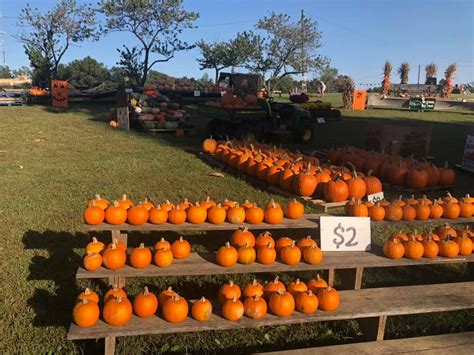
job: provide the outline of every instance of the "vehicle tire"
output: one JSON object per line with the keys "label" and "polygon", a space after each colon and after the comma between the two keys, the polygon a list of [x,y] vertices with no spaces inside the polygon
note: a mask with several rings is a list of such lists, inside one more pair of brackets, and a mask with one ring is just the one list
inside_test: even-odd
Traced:
{"label": "vehicle tire", "polygon": [[211,135],[217,139],[223,139],[229,134],[226,123],[225,121],[217,119],[213,119],[208,123],[206,128],[207,134],[209,137]]}
{"label": "vehicle tire", "polygon": [[310,143],[313,141],[314,137],[314,128],[311,124],[307,123],[302,123],[293,133],[293,135],[296,142],[305,144]]}
{"label": "vehicle tire", "polygon": [[258,142],[262,139],[262,134],[261,125],[257,123],[253,124],[249,123],[244,123],[239,126],[236,131],[236,138],[242,141],[249,142]]}

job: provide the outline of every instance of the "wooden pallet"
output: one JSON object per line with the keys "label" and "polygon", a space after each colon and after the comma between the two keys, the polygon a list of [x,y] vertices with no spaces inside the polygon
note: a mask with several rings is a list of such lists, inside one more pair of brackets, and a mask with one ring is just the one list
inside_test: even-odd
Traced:
{"label": "wooden pallet", "polygon": [[371,323],[377,325],[369,327],[373,330],[365,336],[374,340],[382,340],[384,335],[386,321],[388,316],[395,316],[435,312],[444,312],[474,308],[474,282],[460,282],[462,283],[408,286],[385,288],[375,288],[359,290],[340,291],[341,302],[339,309],[335,312],[318,311],[310,315],[294,312],[291,316],[283,318],[268,314],[261,320],[255,320],[245,317],[238,321],[228,321],[222,317],[219,307],[215,306],[209,321],[200,322],[188,317],[184,322],[175,324],[167,322],[159,316],[154,316],[147,318],[140,318],[134,315],[127,325],[118,327],[110,326],[101,320],[92,328],[81,328],[72,323],[69,329],[67,338],[71,340],[105,338],[110,337],[173,333],[250,328],[265,326],[283,325],[314,322],[356,319],[360,320],[364,323]]}

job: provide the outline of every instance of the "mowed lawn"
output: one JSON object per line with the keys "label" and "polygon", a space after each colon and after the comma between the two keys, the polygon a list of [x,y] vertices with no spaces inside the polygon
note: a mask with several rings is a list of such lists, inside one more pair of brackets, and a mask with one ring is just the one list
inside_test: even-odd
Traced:
{"label": "mowed lawn", "polygon": [[[0,169],[1,173],[0,196],[1,235],[0,292],[0,318],[3,329],[0,345],[3,353],[102,352],[103,342],[72,342],[65,340],[75,297],[87,285],[103,295],[107,289],[106,280],[76,282],[75,273],[83,255],[83,249],[90,237],[83,230],[82,211],[88,199],[98,193],[109,199],[119,198],[122,193],[128,193],[135,202],[147,197],[155,201],[171,200],[178,201],[186,197],[193,201],[202,199],[209,195],[218,200],[226,198],[241,200],[247,198],[263,204],[273,197],[284,203],[284,198],[266,193],[239,179],[227,174],[223,177],[209,176],[215,170],[196,157],[202,135],[180,138],[169,135],[153,137],[140,132],[127,132],[110,128],[106,123],[108,106],[102,105],[74,105],[67,113],[42,106],[0,108]],[[324,324],[313,324],[191,334],[119,338],[117,348],[118,353],[161,352],[199,352],[259,351],[356,340],[361,334],[356,322],[349,321]],[[460,161],[467,131],[473,129],[474,118],[471,112],[449,113],[415,113],[391,110],[372,110],[363,112],[344,112],[344,121],[319,127],[317,143],[305,149],[353,144],[363,145],[367,123],[374,119],[426,121],[433,124],[431,154],[442,160],[447,159],[453,164]],[[397,268],[368,273],[364,280],[366,286],[443,282],[473,279],[464,266],[450,267],[432,268]],[[474,315],[470,312],[456,312],[447,317],[443,315],[421,316],[390,319],[388,337],[409,336],[472,329],[474,325]],[[126,291],[133,297],[146,284],[156,293],[170,285],[187,298],[203,296],[212,297],[227,277],[205,276],[197,277],[134,279],[127,283]],[[187,236],[195,251],[214,250],[230,237],[228,233],[194,234]],[[150,247],[161,235],[173,241],[179,234],[150,234],[134,233],[129,238],[131,247],[143,241]],[[474,192],[473,176],[459,172],[457,193]],[[241,285],[256,276],[261,282],[274,278],[274,274],[237,275],[233,279]],[[373,228],[373,240],[379,245],[394,228]],[[300,276],[304,281],[314,277],[315,273],[294,273],[282,275],[285,282]],[[205,117],[195,117],[196,125],[205,126]],[[100,239],[108,241],[108,234],[97,234]],[[281,143],[291,146],[291,141],[282,137]],[[300,236],[309,231],[302,231],[290,236]],[[289,233],[281,230],[276,237]]]}

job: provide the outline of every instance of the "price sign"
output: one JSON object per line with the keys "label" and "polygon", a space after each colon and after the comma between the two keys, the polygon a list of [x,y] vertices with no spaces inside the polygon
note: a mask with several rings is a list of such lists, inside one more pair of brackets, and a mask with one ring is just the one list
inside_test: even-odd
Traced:
{"label": "price sign", "polygon": [[378,193],[367,195],[367,200],[375,204],[378,202],[382,201],[384,199],[384,195],[383,191]]}
{"label": "price sign", "polygon": [[118,127],[128,130],[130,129],[129,116],[128,107],[118,107],[117,109],[117,113]]}
{"label": "price sign", "polygon": [[194,95],[195,97],[199,97],[200,95],[200,91],[194,91]]}
{"label": "price sign", "polygon": [[366,217],[347,217],[325,216],[320,216],[320,226],[321,248],[324,251],[367,251],[371,249],[371,239],[370,218]]}
{"label": "price sign", "polygon": [[131,94],[132,92],[133,94],[133,89],[131,88],[125,88],[125,93]]}
{"label": "price sign", "polygon": [[320,117],[316,118],[317,122],[321,124],[321,123],[325,123],[325,119],[323,117]]}

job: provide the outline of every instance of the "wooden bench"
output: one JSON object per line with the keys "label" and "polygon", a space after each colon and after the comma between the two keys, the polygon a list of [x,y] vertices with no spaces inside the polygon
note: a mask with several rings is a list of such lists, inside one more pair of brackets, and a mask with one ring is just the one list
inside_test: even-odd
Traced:
{"label": "wooden bench", "polygon": [[463,333],[447,334],[431,336],[386,340],[382,342],[375,342],[355,343],[322,347],[271,352],[263,353],[267,355],[291,355],[295,354],[302,355],[311,355],[315,354],[322,355],[347,354],[370,355],[375,354],[398,353],[413,353],[427,355],[444,355],[448,354],[465,355],[472,355],[474,347],[474,332],[465,332]]}
{"label": "wooden bench", "polygon": [[[369,340],[383,340],[387,317],[435,312],[446,312],[474,308],[474,282],[462,282],[462,283],[409,286],[340,291],[341,303],[340,308],[335,312],[318,311],[310,315],[294,312],[291,316],[283,318],[268,314],[261,320],[255,320],[245,317],[238,321],[229,321],[223,318],[220,313],[220,308],[216,306],[209,321],[199,322],[189,317],[184,322],[176,324],[170,323],[157,316],[144,319],[134,315],[127,325],[118,327],[110,326],[101,320],[92,328],[82,328],[71,323],[67,337],[71,340],[107,338],[113,338],[121,336],[133,336],[151,334],[175,333],[246,328],[302,323],[355,319],[359,320],[365,336]],[[106,348],[106,353],[110,353],[110,349]],[[108,341],[110,348],[112,340]]]}

